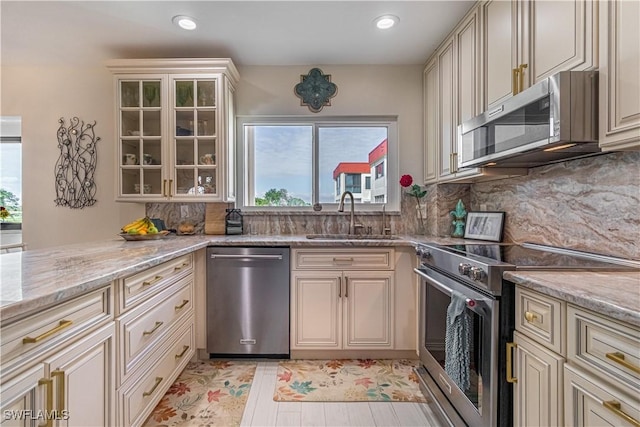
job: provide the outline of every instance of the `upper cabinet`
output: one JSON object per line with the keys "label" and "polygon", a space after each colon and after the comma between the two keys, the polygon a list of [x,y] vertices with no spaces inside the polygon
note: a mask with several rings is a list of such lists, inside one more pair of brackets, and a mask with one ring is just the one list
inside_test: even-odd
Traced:
{"label": "upper cabinet", "polygon": [[233,96],[240,75],[230,59],[150,59],[146,60],[116,60],[108,62],[108,68],[114,73],[115,89],[117,156],[117,200],[142,202],[163,201],[221,201],[230,202],[235,200],[234,159],[235,150]]}
{"label": "upper cabinet", "polygon": [[599,135],[600,146],[604,150],[640,149],[640,25],[638,19],[640,15],[640,1],[609,1],[600,3],[600,31],[599,106]]}
{"label": "upper cabinet", "polygon": [[552,1],[518,0],[506,1],[492,0],[481,3],[483,22],[483,43],[484,59],[483,63],[485,99],[483,105],[483,110],[493,107],[530,86],[560,71],[573,70],[586,70],[596,68],[598,63],[598,2],[586,0]]}

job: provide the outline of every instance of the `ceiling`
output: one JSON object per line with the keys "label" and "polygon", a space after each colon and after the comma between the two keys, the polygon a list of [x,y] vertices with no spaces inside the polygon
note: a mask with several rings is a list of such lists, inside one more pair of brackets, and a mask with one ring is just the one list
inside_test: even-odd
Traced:
{"label": "ceiling", "polygon": [[[231,57],[237,65],[255,65],[422,64],[454,26],[472,6],[475,1],[240,1],[4,1],[0,2],[1,36],[1,60],[3,65],[54,65],[93,64],[116,58],[187,57]],[[188,15],[196,18],[199,27],[194,31],[184,31],[171,24],[174,15]],[[396,27],[385,31],[378,30],[373,23],[374,18],[385,14],[394,14],[401,20]]]}

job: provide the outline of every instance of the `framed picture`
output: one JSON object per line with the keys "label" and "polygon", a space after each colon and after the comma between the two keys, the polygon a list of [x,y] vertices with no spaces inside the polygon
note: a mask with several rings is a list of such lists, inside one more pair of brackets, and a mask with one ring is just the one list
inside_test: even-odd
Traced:
{"label": "framed picture", "polygon": [[464,238],[499,242],[502,240],[504,223],[505,212],[468,212],[466,219]]}

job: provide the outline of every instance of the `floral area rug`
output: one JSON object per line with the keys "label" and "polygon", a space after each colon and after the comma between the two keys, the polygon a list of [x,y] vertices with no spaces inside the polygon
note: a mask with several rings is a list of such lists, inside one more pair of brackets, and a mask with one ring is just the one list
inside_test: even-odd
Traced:
{"label": "floral area rug", "polygon": [[240,361],[199,361],[189,363],[153,411],[143,426],[146,427],[187,426],[239,426],[256,368],[256,362]]}
{"label": "floral area rug", "polygon": [[299,360],[283,361],[279,363],[274,401],[339,401],[343,402],[356,401],[368,401],[427,402],[419,389],[418,379],[412,368],[417,366],[417,361],[401,360],[342,359],[344,360]]}

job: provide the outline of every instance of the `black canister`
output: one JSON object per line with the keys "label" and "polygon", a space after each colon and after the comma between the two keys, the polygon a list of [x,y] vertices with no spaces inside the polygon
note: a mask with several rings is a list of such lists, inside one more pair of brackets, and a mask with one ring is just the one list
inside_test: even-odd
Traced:
{"label": "black canister", "polygon": [[225,235],[237,235],[243,233],[243,216],[240,209],[226,209],[225,224]]}

